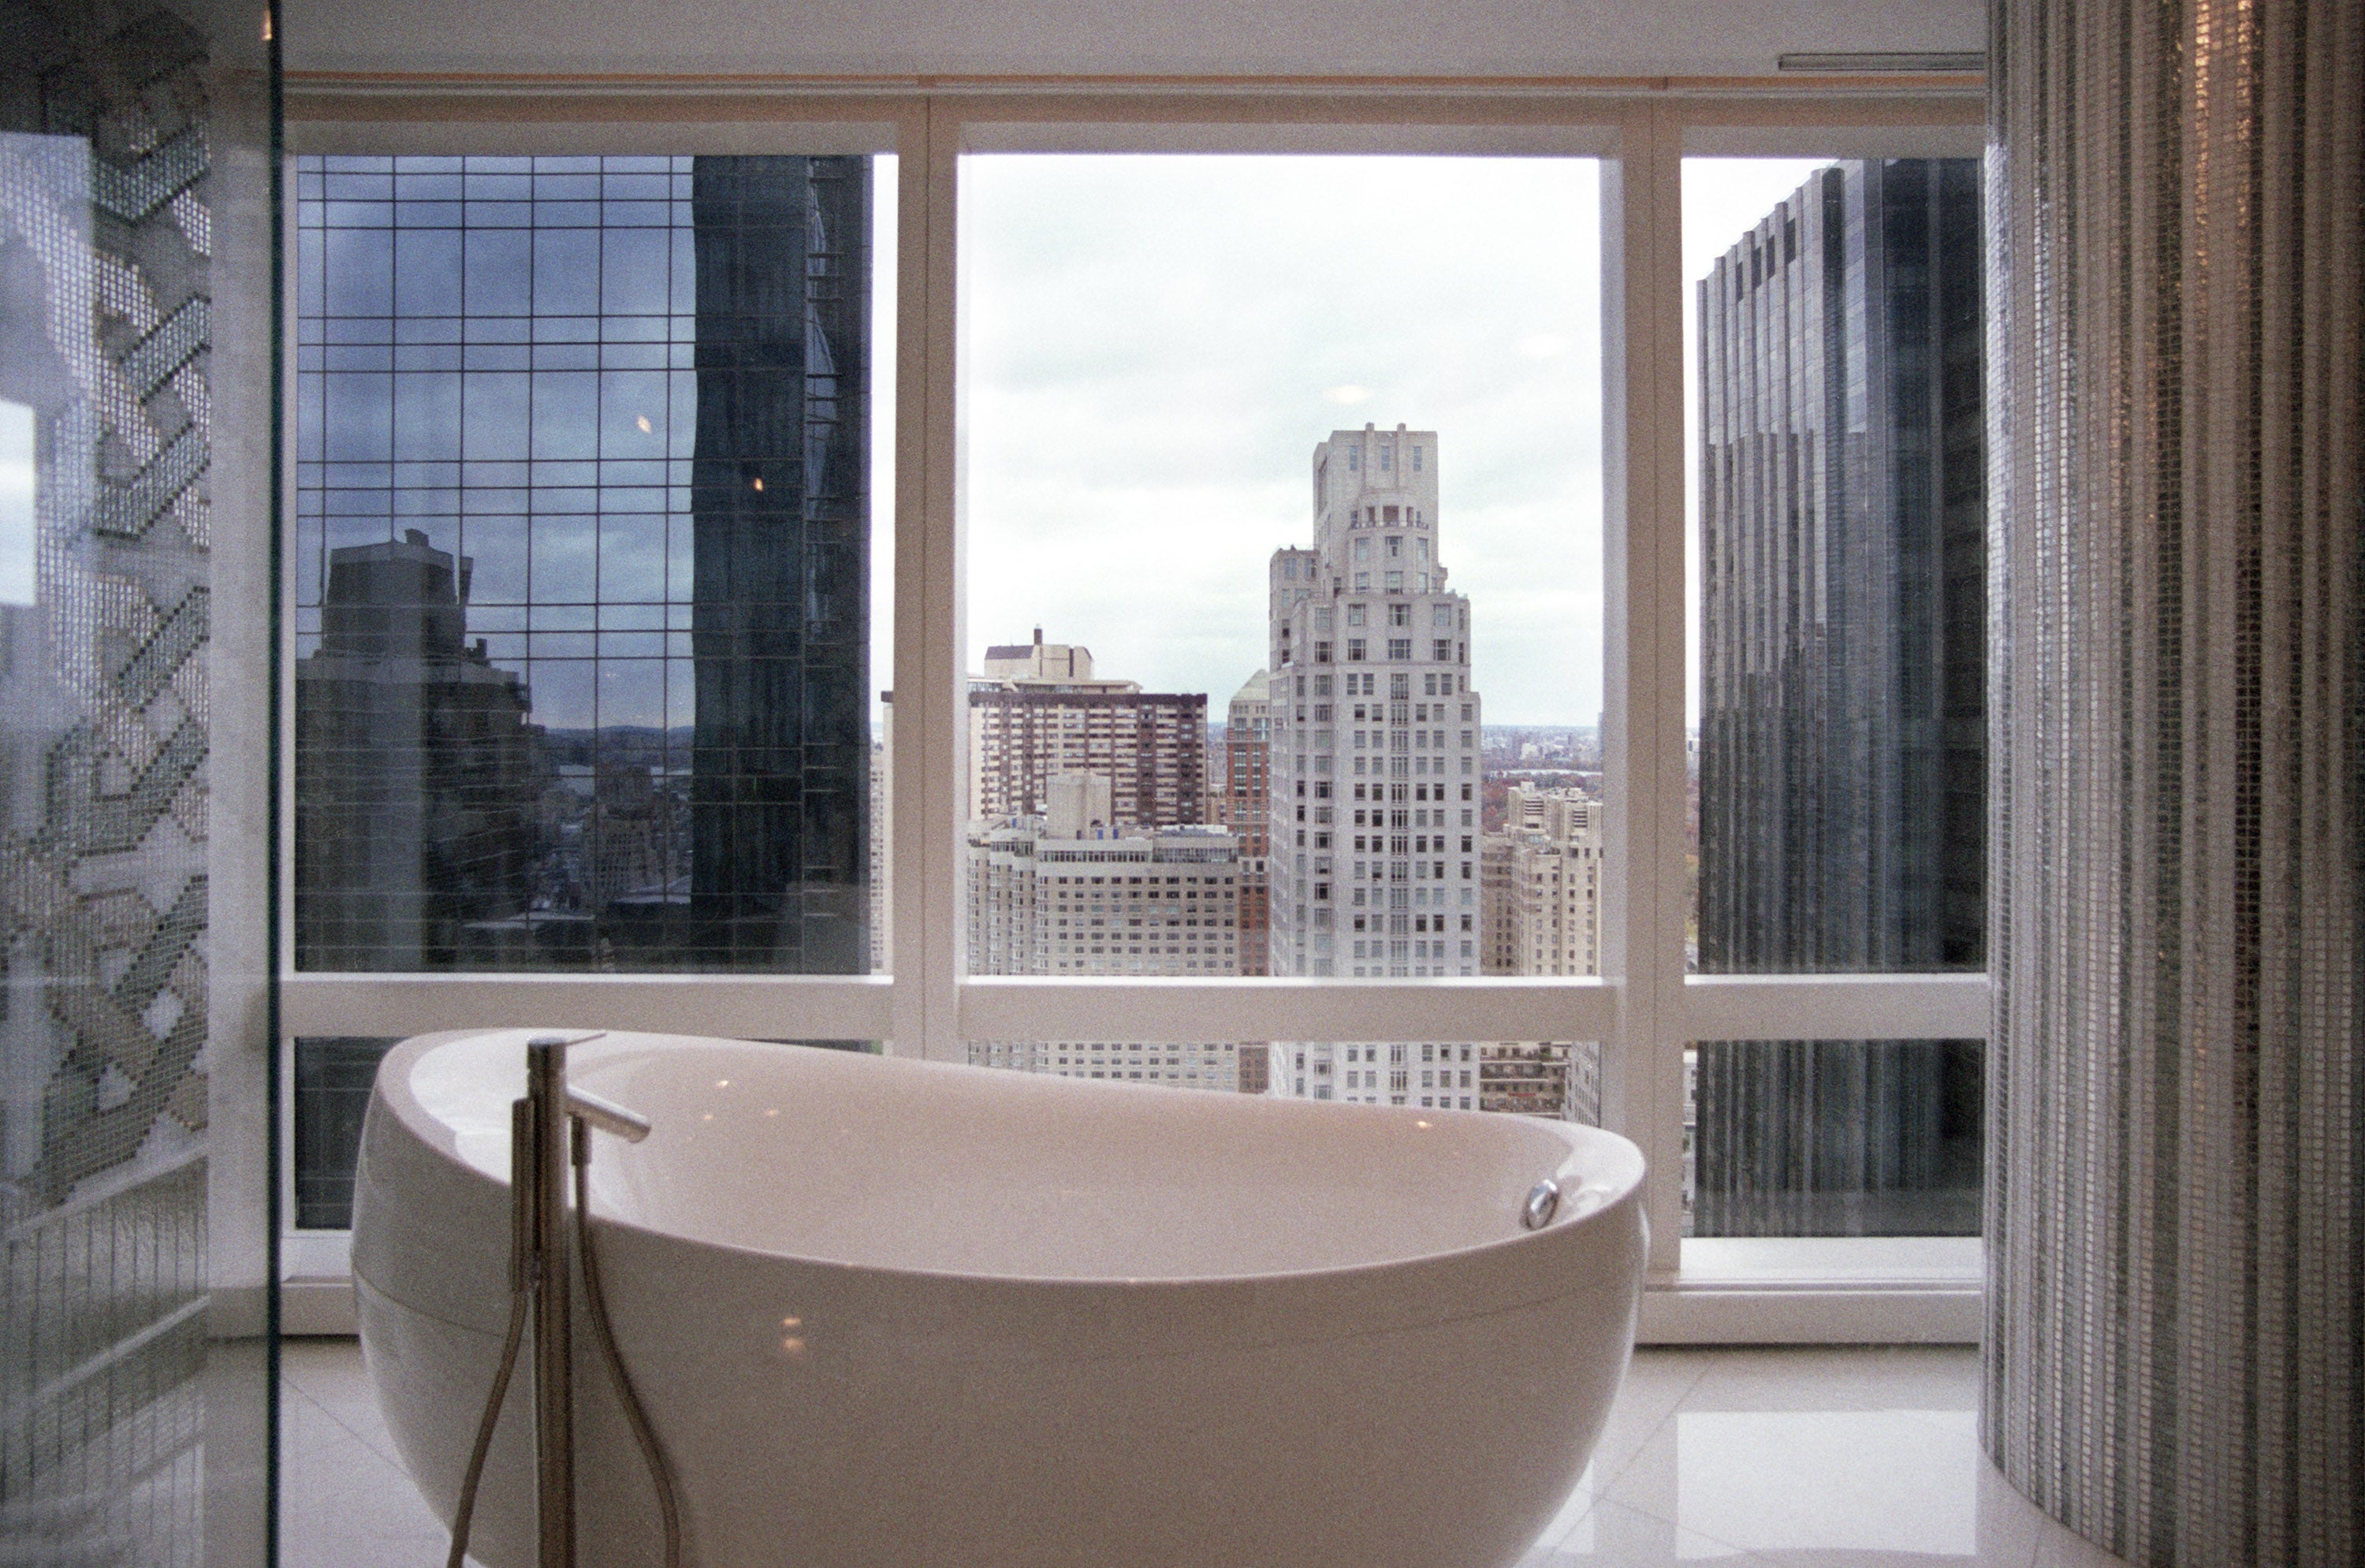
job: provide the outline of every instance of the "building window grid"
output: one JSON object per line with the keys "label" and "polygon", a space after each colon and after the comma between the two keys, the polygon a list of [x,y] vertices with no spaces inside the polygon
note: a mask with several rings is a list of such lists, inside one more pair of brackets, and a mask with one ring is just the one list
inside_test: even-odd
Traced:
{"label": "building window grid", "polygon": [[[803,371],[776,377],[802,424],[802,463],[736,424],[701,442],[695,415],[701,377],[697,244],[796,247],[813,299],[867,290],[869,234],[832,234],[846,211],[867,207],[867,159],[701,160],[686,156],[313,156],[296,164],[295,513],[291,553],[297,740],[289,766],[314,784],[297,791],[296,962],[327,969],[795,968],[842,973],[869,966],[840,938],[796,955],[765,944],[766,901],[699,880],[692,865],[747,858],[760,819],[730,802],[814,789],[816,809],[841,807],[849,773],[824,731],[789,720],[811,768],[749,780],[696,725],[698,692],[720,664],[693,652],[703,613],[727,616],[767,661],[779,658],[788,606],[734,587],[701,606],[692,585],[692,539],[702,527],[730,528],[741,479],[798,513],[798,529],[775,553],[795,557],[807,583],[802,660],[835,665],[863,656],[869,607],[840,603],[842,537],[860,532],[865,498],[828,490],[830,442],[862,428],[867,327],[801,300],[737,316],[749,336],[819,336]],[[351,651],[389,634],[353,632],[381,615],[399,637],[407,612],[432,654],[412,698],[423,724],[456,742],[453,779],[421,784],[420,805],[467,797],[468,827],[444,835],[476,857],[454,869],[447,849],[409,886],[379,887],[386,867],[334,852],[336,813],[380,790],[369,769],[415,755],[431,778],[442,756],[354,729],[400,680],[399,667]],[[421,575],[428,594],[391,613],[334,590],[338,572]],[[497,768],[560,778],[539,803],[488,812],[479,798]],[[865,846],[824,850],[801,868],[808,881],[859,884]],[[765,221],[791,166],[805,193],[795,224]],[[656,921],[608,920],[619,895],[667,912]],[[566,830],[552,831],[569,764],[581,775]],[[701,199],[734,215],[701,223]],[[699,857],[699,834],[732,846]],[[813,191],[853,190],[851,208]]]}
{"label": "building window grid", "polygon": [[[678,532],[689,514],[689,421],[676,416],[688,390],[693,312],[673,245],[666,246],[663,285],[640,311],[607,308],[606,246],[592,247],[588,296],[571,309],[538,308],[531,289],[516,309],[472,308],[454,276],[450,310],[425,312],[401,303],[443,260],[410,237],[535,235],[556,230],[672,231],[687,220],[690,159],[490,159],[404,160],[454,168],[364,174],[351,165],[385,165],[387,159],[308,159],[298,177],[298,304],[297,356],[299,445],[297,467],[297,655],[317,646],[331,548],[398,537],[404,517],[430,523],[463,554],[514,539],[515,574],[483,572],[472,588],[470,634],[485,636],[494,658],[687,657],[687,624],[664,612],[689,606]],[[510,438],[536,425],[534,397],[566,372],[645,378],[633,395],[645,442],[606,429],[589,454]],[[327,296],[330,248],[371,233],[387,235],[384,308],[340,309]],[[591,518],[588,565],[534,562],[536,534],[523,524],[537,504],[554,509],[548,520]],[[450,451],[431,454],[409,417],[432,391],[404,384],[457,374]],[[627,577],[611,559],[611,574],[641,592],[602,592],[600,550],[614,557],[626,524],[656,525],[660,538]],[[448,183],[487,194],[452,204],[448,220],[395,226],[394,204]],[[392,394],[379,410],[348,402],[346,379],[392,378]],[[622,163],[623,170],[535,174],[520,164]],[[610,493],[650,497],[639,507],[610,508]],[[383,434],[349,428],[383,411]],[[496,390],[482,377],[515,375],[525,385]],[[587,342],[577,335],[587,319],[598,329]],[[645,200],[651,180],[666,194]],[[545,342],[546,325],[566,336]]]}

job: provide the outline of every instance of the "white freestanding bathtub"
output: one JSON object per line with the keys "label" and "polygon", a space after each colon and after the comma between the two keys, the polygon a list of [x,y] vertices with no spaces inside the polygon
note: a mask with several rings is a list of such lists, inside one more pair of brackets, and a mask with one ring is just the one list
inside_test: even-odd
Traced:
{"label": "white freestanding bathtub", "polygon": [[[1613,1134],[1522,1117],[1341,1106],[1096,1083],[797,1047],[615,1033],[573,1049],[570,1080],[652,1118],[656,1131],[637,1147],[597,1137],[594,1226],[616,1337],[678,1480],[688,1560],[705,1568],[1201,1564],[1213,1568],[1493,1568],[1517,1560],[1579,1478],[1630,1357],[1645,1247],[1640,1152]],[[362,1142],[353,1251],[363,1345],[389,1426],[430,1505],[449,1520],[507,1318],[509,1103],[522,1092],[525,1030],[420,1036],[382,1065]],[[588,1568],[657,1561],[655,1496],[585,1333],[576,1336],[582,1552]],[[530,1350],[510,1390],[477,1508],[473,1553],[495,1568],[527,1568],[532,1560]],[[1522,1201],[1548,1175],[1565,1193],[1550,1225],[1523,1229]]]}

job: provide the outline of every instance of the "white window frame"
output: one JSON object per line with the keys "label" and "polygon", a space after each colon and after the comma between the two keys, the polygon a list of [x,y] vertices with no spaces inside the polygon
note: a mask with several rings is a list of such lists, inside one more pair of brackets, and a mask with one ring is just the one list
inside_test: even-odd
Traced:
{"label": "white window frame", "polygon": [[[899,155],[893,688],[899,695],[890,830],[891,972],[878,976],[328,974],[293,969],[293,616],[284,617],[280,654],[281,1070],[291,1083],[294,1038],[532,1024],[783,1037],[880,1038],[895,1053],[965,1061],[969,1040],[1023,1038],[1251,1039],[1598,1039],[1604,1044],[1604,1119],[1640,1144],[1653,1171],[1645,1200],[1653,1230],[1642,1335],[1653,1340],[1970,1341],[1979,1332],[1978,1242],[1681,1241],[1683,1051],[1698,1038],[1985,1038],[1990,990],[1983,975],[1688,976],[1685,971],[1687,538],[1679,170],[1686,151],[1796,156],[1903,155],[1935,139],[1957,151],[1985,116],[1977,77],[1878,83],[1270,85],[1250,80],[1220,84],[788,91],[691,84],[667,90],[577,82],[481,90],[405,82],[294,81],[288,97],[288,153],[895,151]],[[960,155],[1007,151],[1437,151],[1587,155],[1601,158],[1606,756],[1609,818],[1602,977],[1418,980],[970,978],[963,974],[961,818],[967,737],[956,233]],[[286,1274],[335,1290],[346,1271],[346,1237],[287,1230]],[[222,693],[253,719],[263,692]],[[245,840],[216,849],[262,857]]]}

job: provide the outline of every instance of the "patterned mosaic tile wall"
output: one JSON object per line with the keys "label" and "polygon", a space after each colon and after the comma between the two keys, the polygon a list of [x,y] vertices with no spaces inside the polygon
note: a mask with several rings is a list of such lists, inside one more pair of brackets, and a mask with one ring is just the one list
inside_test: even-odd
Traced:
{"label": "patterned mosaic tile wall", "polygon": [[1993,12],[1990,184],[1992,717],[1990,946],[1998,987],[1990,1052],[1986,1444],[2012,1483],[2074,1529],[2140,1563],[2353,1564],[2365,1559],[2365,8],[2352,0],[2000,0]]}
{"label": "patterned mosaic tile wall", "polygon": [[205,1337],[207,793],[208,209],[205,40],[163,11],[95,0],[0,0],[0,1556],[11,1562],[195,1562],[198,1556]]}

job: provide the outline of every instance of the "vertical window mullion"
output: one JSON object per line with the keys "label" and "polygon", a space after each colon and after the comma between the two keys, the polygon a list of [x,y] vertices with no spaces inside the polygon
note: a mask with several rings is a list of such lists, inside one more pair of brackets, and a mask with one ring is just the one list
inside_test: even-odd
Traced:
{"label": "vertical window mullion", "polygon": [[965,1061],[958,1015],[962,953],[959,926],[966,723],[959,522],[957,488],[956,241],[959,117],[951,105],[930,100],[921,114],[903,122],[908,149],[901,167],[903,237],[899,252],[899,353],[896,689],[909,695],[896,723],[895,985],[897,1054]]}
{"label": "vertical window mullion", "polygon": [[1680,120],[1670,106],[1645,104],[1625,116],[1612,176],[1604,178],[1603,351],[1606,496],[1605,763],[1612,808],[1606,977],[1620,988],[1620,1027],[1604,1063],[1604,1121],[1641,1145],[1653,1174],[1645,1199],[1653,1227],[1650,1273],[1668,1278],[1677,1267],[1682,1212],[1683,1040],[1678,1036],[1683,978],[1686,647],[1680,260]]}

